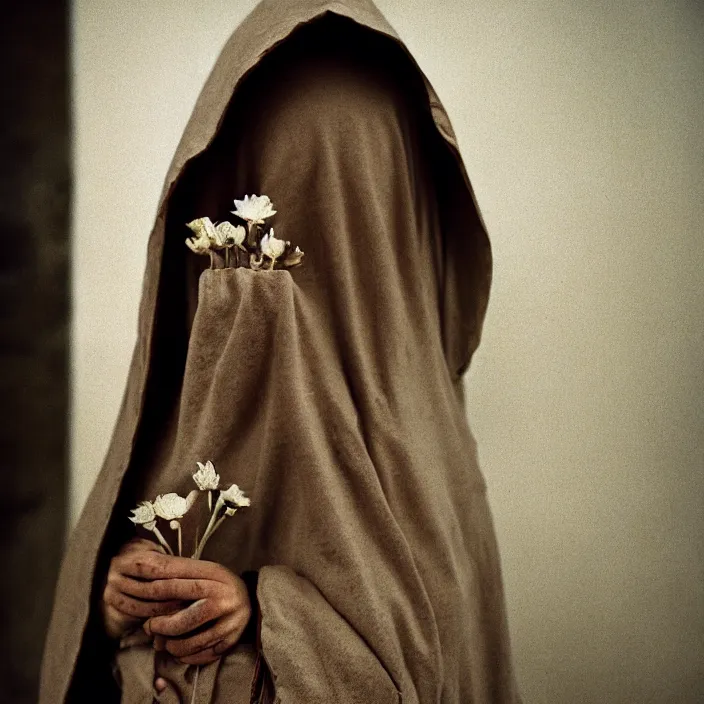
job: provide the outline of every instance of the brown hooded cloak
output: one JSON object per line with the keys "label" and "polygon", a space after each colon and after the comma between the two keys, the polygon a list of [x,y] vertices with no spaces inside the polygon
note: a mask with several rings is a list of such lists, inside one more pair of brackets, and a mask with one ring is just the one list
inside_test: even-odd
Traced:
{"label": "brown hooded cloak", "polygon": [[[194,670],[145,645],[113,644],[104,637],[97,606],[110,558],[135,531],[126,517],[136,502],[164,492],[190,492],[196,462],[212,459],[226,486],[235,481],[253,502],[216,533],[203,556],[239,573],[258,570],[257,637],[200,670],[198,702],[262,702],[272,695],[283,704],[506,703],[519,701],[511,665],[498,553],[475,443],[466,421],[462,377],[478,344],[488,297],[491,263],[489,242],[447,115],[433,89],[390,26],[370,1],[264,0],[231,36],[203,90],[169,169],[150,240],[136,346],[123,403],[107,458],[67,547],[43,661],[40,703],[95,701],[188,702]],[[185,247],[185,223],[194,218],[232,219],[233,200],[247,193],[268,194],[278,211],[271,222],[278,237],[295,242],[306,253],[302,266],[291,270],[213,269]],[[152,690],[155,673],[171,685],[161,697]]]}

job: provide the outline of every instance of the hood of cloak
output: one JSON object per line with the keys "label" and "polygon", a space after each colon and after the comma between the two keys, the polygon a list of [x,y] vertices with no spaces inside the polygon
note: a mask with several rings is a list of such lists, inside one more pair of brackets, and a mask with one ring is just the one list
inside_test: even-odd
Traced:
{"label": "hood of cloak", "polygon": [[[65,552],[42,667],[40,702],[68,702],[87,676],[77,663],[90,660],[101,551],[111,554],[110,527],[131,503],[167,490],[186,494],[194,461],[212,459],[227,482],[237,482],[253,500],[251,510],[212,540],[211,558],[238,572],[258,568],[262,651],[280,702],[516,702],[498,554],[474,441],[465,420],[461,379],[478,344],[490,288],[491,258],[487,234],[446,112],[426,77],[375,5],[365,0],[325,2],[265,0],[245,19],[226,44],[198,100],[168,172],[149,242],[136,345],[123,401],[107,458]],[[432,129],[436,208],[418,215],[419,172],[407,179],[374,164],[386,142],[377,142],[374,130],[390,134],[390,158],[405,152],[412,138],[396,104],[376,125],[350,121],[359,150],[336,150],[325,119],[313,125],[309,141],[267,139],[289,121],[289,135],[300,115],[294,76],[286,110],[274,104],[273,117],[226,125],[226,116],[257,69],[321,17],[340,17],[400,51],[422,90],[413,97]],[[230,199],[252,192],[267,193],[280,211],[273,224],[307,253],[302,267],[291,271],[254,272],[249,269],[197,270],[197,293],[175,409],[160,446],[139,454],[148,419],[148,389],[165,357],[158,343],[159,309],[169,295],[169,277],[179,273],[169,254],[170,221],[211,214],[182,211],[179,196],[190,169],[228,131],[248,130],[254,137],[237,145],[237,157],[219,171],[232,179]],[[422,218],[428,240],[407,248],[397,232],[410,232]],[[299,87],[312,100],[330,100],[305,84]],[[367,99],[372,114],[389,84]],[[315,152],[315,179],[300,155]],[[308,231],[331,231],[334,248]],[[205,197],[194,208],[223,207]],[[173,228],[183,250],[186,232]],[[363,246],[375,265],[364,266]]]}

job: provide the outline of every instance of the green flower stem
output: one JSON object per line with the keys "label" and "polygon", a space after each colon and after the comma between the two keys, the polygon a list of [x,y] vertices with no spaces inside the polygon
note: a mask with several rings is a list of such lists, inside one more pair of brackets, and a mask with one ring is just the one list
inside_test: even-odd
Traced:
{"label": "green flower stem", "polygon": [[226,247],[225,250],[225,268],[229,268],[230,264],[230,248]]}
{"label": "green flower stem", "polygon": [[182,555],[182,530],[181,525],[179,522],[178,529],[178,552],[180,558]]}

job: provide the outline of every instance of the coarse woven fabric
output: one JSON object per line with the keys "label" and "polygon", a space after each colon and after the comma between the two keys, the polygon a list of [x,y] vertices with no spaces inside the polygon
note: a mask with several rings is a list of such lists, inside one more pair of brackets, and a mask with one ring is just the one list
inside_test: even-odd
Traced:
{"label": "coarse woven fabric", "polygon": [[[478,344],[488,297],[491,261],[487,235],[448,118],[431,86],[384,18],[370,1],[277,3],[266,0],[243,22],[225,47],[199,99],[170,168],[149,246],[137,341],[125,395],[109,452],[65,554],[44,654],[40,702],[91,701],[108,687],[113,654],[124,702],[189,701],[193,672],[140,644],[117,650],[104,640],[97,608],[109,559],[132,529],[126,518],[135,502],[167,491],[188,492],[196,460],[212,459],[225,485],[236,481],[253,502],[216,533],[204,556],[236,571],[259,570],[260,629],[256,649],[282,704],[398,702],[463,704],[519,702],[511,660],[498,552],[475,443],[466,421],[462,377]],[[185,222],[194,217],[231,218],[232,200],[248,193],[268,194],[278,211],[271,222],[277,235],[300,246],[306,253],[303,265],[293,270],[210,269],[184,246]],[[200,672],[197,701],[247,701],[256,664],[253,649],[245,643]],[[151,688],[155,672],[168,678],[170,687],[160,699]]]}

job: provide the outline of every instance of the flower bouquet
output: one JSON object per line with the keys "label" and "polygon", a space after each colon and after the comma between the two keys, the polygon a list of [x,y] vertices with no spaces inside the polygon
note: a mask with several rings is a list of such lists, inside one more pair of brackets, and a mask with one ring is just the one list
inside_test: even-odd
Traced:
{"label": "flower bouquet", "polygon": [[224,263],[224,268],[243,267],[255,270],[272,270],[276,268],[292,268],[301,264],[304,254],[297,245],[295,249],[290,242],[275,237],[273,227],[265,234],[261,227],[265,221],[276,213],[268,196],[245,195],[244,200],[234,200],[236,208],[232,213],[245,223],[236,225],[228,221],[215,224],[206,216],[187,223],[187,227],[195,233],[195,237],[186,239],[186,244],[195,254],[210,255],[211,268],[219,268],[216,264]]}
{"label": "flower bouquet", "polygon": [[[227,489],[220,489],[220,479],[212,462],[208,461],[204,464],[197,461],[198,469],[192,476],[197,488],[193,490],[185,498],[173,492],[157,496],[153,501],[142,501],[134,510],[128,520],[154,534],[155,538],[169,555],[177,554],[159,527],[159,519],[167,523],[171,531],[175,533],[178,556],[183,556],[182,520],[200,495],[207,493],[208,508],[211,514],[206,528],[200,540],[196,532],[191,558],[200,559],[207,542],[227,518],[233,516],[240,508],[250,506],[251,502],[237,485],[233,484]],[[194,702],[200,666],[196,666],[193,688],[192,702]],[[219,494],[213,507],[213,494],[218,490]],[[141,638],[134,640],[135,644],[141,642]]]}
{"label": "flower bouquet", "polygon": [[200,559],[205,545],[226,518],[234,515],[239,508],[250,506],[250,501],[235,483],[226,490],[221,490],[213,509],[213,492],[219,490],[220,479],[211,460],[204,463],[198,462],[198,471],[192,475],[198,488],[191,491],[185,498],[175,493],[169,493],[157,496],[154,501],[142,501],[132,512],[131,521],[154,534],[158,541],[171,556],[176,554],[157,525],[159,517],[168,522],[170,529],[177,534],[178,555],[183,557],[183,547],[181,521],[193,505],[200,494],[207,492],[209,509],[211,513],[210,520],[200,541],[196,538],[196,543],[191,558]]}

